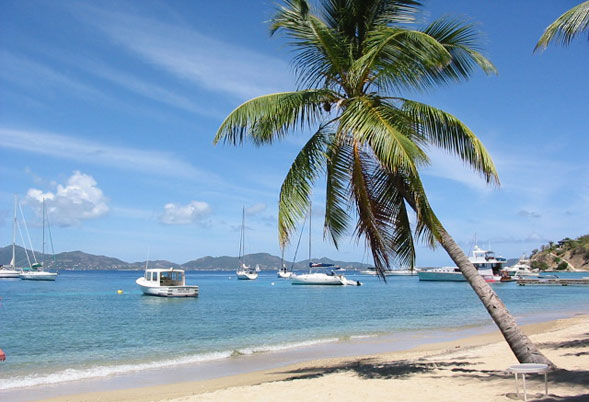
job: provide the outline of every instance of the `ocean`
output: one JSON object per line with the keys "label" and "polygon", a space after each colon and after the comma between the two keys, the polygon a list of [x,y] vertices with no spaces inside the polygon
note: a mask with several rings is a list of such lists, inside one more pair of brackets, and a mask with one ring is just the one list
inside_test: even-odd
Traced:
{"label": "ocean", "polygon": [[[117,375],[229,359],[239,356],[266,354],[344,340],[391,336],[401,339],[416,331],[463,327],[489,326],[491,321],[486,311],[467,283],[420,282],[417,277],[388,277],[387,284],[375,277],[346,272],[349,278],[363,281],[362,287],[292,286],[288,280],[277,278],[275,272],[262,272],[256,281],[237,281],[233,272],[206,271],[187,271],[187,284],[200,286],[199,298],[173,299],[143,296],[135,281],[143,271],[62,271],[55,282],[0,280],[0,347],[7,354],[7,360],[0,363],[0,400],[4,391]],[[518,321],[570,315],[576,312],[589,312],[589,287],[569,287],[519,286],[515,283],[492,284],[498,294]],[[588,276],[584,273],[560,276]]]}

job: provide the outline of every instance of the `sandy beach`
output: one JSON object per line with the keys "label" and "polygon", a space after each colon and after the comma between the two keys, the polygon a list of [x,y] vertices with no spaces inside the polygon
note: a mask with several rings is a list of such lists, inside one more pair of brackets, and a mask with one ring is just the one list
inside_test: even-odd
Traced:
{"label": "sandy beach", "polygon": [[[504,370],[517,361],[497,331],[446,342],[428,344],[409,350],[391,353],[309,361],[270,370],[266,370],[202,381],[186,382],[149,387],[71,395],[47,400],[56,401],[166,401],[173,402],[208,401],[349,401],[369,400],[374,401],[421,401],[425,400],[448,401],[503,401],[516,399],[514,377]],[[548,401],[589,401],[589,315],[578,315],[571,318],[527,325],[522,328],[558,368],[548,374]],[[528,375],[527,380],[528,400],[542,398],[544,390],[543,375]]]}

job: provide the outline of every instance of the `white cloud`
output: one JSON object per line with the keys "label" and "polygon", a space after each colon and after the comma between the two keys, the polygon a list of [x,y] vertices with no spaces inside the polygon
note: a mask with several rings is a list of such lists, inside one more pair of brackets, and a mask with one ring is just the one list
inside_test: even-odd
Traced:
{"label": "white cloud", "polygon": [[32,205],[38,215],[41,216],[41,208],[43,200],[45,200],[47,215],[51,223],[64,226],[68,226],[80,224],[84,220],[97,218],[106,214],[110,210],[107,204],[108,200],[104,195],[103,191],[97,187],[97,183],[92,176],[76,171],[68,180],[66,185],[58,184],[55,192],[44,192],[38,189],[32,188],[28,190],[25,200],[26,203]]}
{"label": "white cloud", "polygon": [[182,225],[194,223],[201,221],[205,217],[210,214],[211,209],[208,203],[200,201],[192,201],[186,205],[178,205],[173,203],[169,203],[164,206],[164,213],[159,218],[161,223],[172,225]]}
{"label": "white cloud", "polygon": [[122,147],[116,147],[57,134],[42,132],[8,129],[0,127],[0,147],[14,149],[87,163],[151,173],[159,175],[203,180],[207,181],[222,182],[220,178],[214,174],[205,172],[171,154],[161,152]]}
{"label": "white cloud", "polygon": [[251,215],[255,215],[266,210],[267,206],[265,203],[257,203],[245,209],[246,214]]}

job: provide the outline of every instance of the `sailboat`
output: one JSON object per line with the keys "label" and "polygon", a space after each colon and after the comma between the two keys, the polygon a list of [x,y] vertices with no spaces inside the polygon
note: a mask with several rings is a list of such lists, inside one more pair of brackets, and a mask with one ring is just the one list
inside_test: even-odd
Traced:
{"label": "sailboat", "polygon": [[278,271],[277,274],[278,278],[287,279],[291,278],[293,274],[293,272],[288,270],[288,269],[284,263],[284,248],[282,248],[281,259],[281,266]]}
{"label": "sailboat", "polygon": [[[30,269],[23,270],[20,274],[20,279],[25,280],[48,281],[55,281],[59,273],[46,271],[44,270],[45,263],[45,224],[47,220],[45,205],[45,201],[44,198],[42,202],[43,228],[43,241],[42,246],[43,262],[41,263],[36,262],[36,257],[34,262],[36,263],[30,264]],[[49,234],[51,238],[49,226],[48,224]],[[34,256],[34,250],[33,253]]]}
{"label": "sailboat", "polygon": [[6,279],[11,278],[16,279],[20,278],[21,270],[16,268],[16,248],[15,244],[16,240],[17,220],[17,198],[15,194],[14,201],[14,215],[12,237],[12,258],[9,266],[5,267],[0,265],[0,279]]}
{"label": "sailboat", "polygon": [[243,208],[242,215],[242,222],[240,238],[239,263],[238,270],[237,268],[236,273],[237,279],[242,280],[254,280],[258,278],[258,272],[254,269],[250,268],[244,261],[245,251],[245,208]]}
{"label": "sailboat", "polygon": [[330,268],[335,266],[333,264],[319,263],[313,263],[311,260],[311,227],[312,229],[311,220],[311,209],[309,212],[309,272],[305,274],[294,274],[293,272],[290,278],[292,285],[322,285],[345,286],[349,285],[356,286],[360,286],[361,282],[348,279],[343,275],[339,274],[332,270],[328,273],[320,272],[313,272],[312,268]]}

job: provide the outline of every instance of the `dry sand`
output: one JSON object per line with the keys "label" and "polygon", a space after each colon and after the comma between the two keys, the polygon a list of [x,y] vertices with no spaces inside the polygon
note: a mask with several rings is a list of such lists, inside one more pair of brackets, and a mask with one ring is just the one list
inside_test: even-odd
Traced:
{"label": "dry sand", "polygon": [[[516,399],[514,376],[505,372],[507,367],[518,362],[498,332],[443,343],[429,344],[411,350],[386,354],[310,361],[277,369],[261,371],[209,380],[132,389],[91,393],[55,398],[50,401],[166,401],[170,402],[215,401],[367,401],[507,401]],[[589,315],[580,315],[571,318],[524,326],[524,330],[558,369],[548,374],[549,397],[543,401],[589,401]],[[528,400],[542,398],[544,390],[543,375],[527,375]]]}

